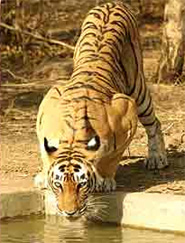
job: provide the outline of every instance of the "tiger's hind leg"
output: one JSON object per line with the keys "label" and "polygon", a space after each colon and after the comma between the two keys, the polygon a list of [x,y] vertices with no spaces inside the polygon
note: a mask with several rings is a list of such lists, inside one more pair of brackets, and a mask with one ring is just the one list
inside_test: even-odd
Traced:
{"label": "tiger's hind leg", "polygon": [[148,138],[148,156],[145,161],[146,165],[146,168],[151,169],[161,169],[168,166],[168,163],[166,155],[165,146],[163,135],[161,130],[161,126],[160,122],[156,117],[155,124],[154,122],[153,126],[145,126],[146,131]]}
{"label": "tiger's hind leg", "polygon": [[146,131],[148,139],[148,157],[147,157],[145,162],[148,169],[161,169],[168,166],[167,156],[166,155],[164,139],[163,134],[161,130],[161,126],[160,122],[156,116],[154,110],[151,96],[149,90],[145,86],[146,90],[144,101],[141,106],[138,106],[138,116],[140,121],[144,127]]}

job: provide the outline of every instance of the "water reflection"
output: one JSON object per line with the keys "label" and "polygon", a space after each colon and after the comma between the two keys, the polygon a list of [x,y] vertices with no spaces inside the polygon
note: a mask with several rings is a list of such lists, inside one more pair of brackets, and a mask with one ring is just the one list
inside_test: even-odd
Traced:
{"label": "water reflection", "polygon": [[154,243],[185,243],[185,236],[172,234],[163,233],[155,232],[144,230],[138,230],[126,228],[114,225],[98,223],[90,223],[80,220],[72,222],[56,216],[47,216],[47,218],[40,217],[36,217],[20,219],[4,221],[1,222],[1,231],[0,242],[3,243],[80,243],[118,243]]}
{"label": "water reflection", "polygon": [[119,226],[107,225],[93,222],[93,223],[88,222],[81,219],[80,219],[76,221],[69,221],[60,217],[50,216],[48,216],[44,227],[44,235],[45,243],[52,243],[50,242],[59,243],[66,243],[83,242],[85,243],[90,242],[94,243],[101,242],[101,243],[106,242],[122,242],[122,238],[121,229]]}
{"label": "water reflection", "polygon": [[86,228],[80,220],[72,222],[65,219],[65,218],[53,216],[47,216],[47,220],[45,221],[44,230],[44,241],[45,243],[49,243],[53,242],[56,243],[79,242],[83,242],[85,237],[86,232]]}

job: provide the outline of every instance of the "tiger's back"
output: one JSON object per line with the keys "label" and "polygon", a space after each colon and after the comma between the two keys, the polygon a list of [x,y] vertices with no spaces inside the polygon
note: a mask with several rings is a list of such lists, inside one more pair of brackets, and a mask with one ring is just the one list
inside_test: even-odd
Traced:
{"label": "tiger's back", "polygon": [[[109,3],[96,7],[90,11],[85,20],[82,27],[82,31],[76,46],[74,56],[74,69],[71,77],[69,81],[66,85],[53,87],[46,96],[41,105],[39,111],[37,123],[37,131],[41,147],[41,153],[44,164],[44,174],[48,176],[48,180],[51,188],[58,189],[58,193],[61,197],[57,205],[68,205],[69,198],[71,186],[73,193],[73,198],[78,198],[78,194],[82,189],[86,194],[93,191],[108,191],[115,188],[114,176],[119,162],[124,151],[132,140],[136,130],[137,120],[137,115],[140,121],[145,127],[148,136],[149,150],[149,156],[147,160],[147,166],[152,169],[155,168],[161,168],[167,165],[163,139],[159,122],[155,115],[150,94],[144,79],[142,57],[136,20],[129,9],[119,4]],[[75,207],[76,215],[80,213],[80,207],[84,209],[85,199]],[[65,206],[61,206],[61,211],[65,211]],[[78,168],[79,169],[75,169],[75,162]],[[78,185],[85,184],[82,188]],[[74,210],[74,202],[71,201]]]}
{"label": "tiger's back", "polygon": [[83,80],[84,73],[86,77],[84,82],[87,82],[87,76],[95,77],[94,79],[90,78],[88,81],[90,84],[92,80],[94,86],[99,86],[101,91],[101,84],[104,90],[106,89],[110,92],[113,88],[114,92],[123,93],[131,97],[133,97],[137,104],[138,110],[138,114],[142,123],[147,125],[148,124],[152,125],[155,121],[155,115],[153,114],[143,119],[143,117],[148,110],[153,111],[150,95],[145,83],[143,71],[143,65],[142,54],[140,44],[140,40],[136,20],[132,13],[127,7],[111,3],[107,3],[104,7],[99,6],[91,10],[87,16],[82,26],[82,32],[75,48],[74,59],[74,70],[71,79],[72,85],[75,86],[75,82],[79,83],[79,77],[82,76],[81,80]]}

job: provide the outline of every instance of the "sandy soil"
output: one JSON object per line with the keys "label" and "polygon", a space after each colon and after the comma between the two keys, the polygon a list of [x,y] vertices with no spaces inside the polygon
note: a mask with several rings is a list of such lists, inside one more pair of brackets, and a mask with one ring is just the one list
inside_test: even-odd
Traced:
{"label": "sandy soil", "polygon": [[[63,79],[68,77],[71,70],[71,60],[65,60],[65,62],[53,62],[53,68],[49,63],[47,71],[47,64],[42,67],[38,67],[39,73],[44,73],[48,78],[41,81],[36,79],[28,84],[21,85],[17,84],[4,84],[1,89],[1,98],[0,96],[1,107],[1,165],[0,169],[1,181],[2,186],[10,187],[16,184],[16,187],[20,187],[31,181],[34,175],[41,170],[42,164],[39,155],[38,147],[35,129],[36,116],[39,104],[43,96],[52,84],[56,76]],[[166,143],[168,158],[170,164],[169,168],[159,171],[147,171],[144,166],[143,160],[147,153],[146,135],[143,128],[139,125],[137,133],[132,143],[129,148],[125,153],[116,177],[119,190],[128,191],[142,191],[168,193],[181,194],[185,194],[185,103],[184,99],[185,91],[185,86],[155,85],[149,84],[154,100],[157,114],[161,121]],[[148,52],[145,56],[145,69],[147,69],[147,75],[150,76],[151,72],[154,72],[153,67],[157,57],[155,53]]]}

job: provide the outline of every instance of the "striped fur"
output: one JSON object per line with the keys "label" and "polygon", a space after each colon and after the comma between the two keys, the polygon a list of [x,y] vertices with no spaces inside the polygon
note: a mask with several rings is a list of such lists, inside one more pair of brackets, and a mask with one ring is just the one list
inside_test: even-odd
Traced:
{"label": "striped fur", "polygon": [[[44,163],[43,170],[44,178],[48,173],[48,181],[50,186],[57,195],[59,209],[66,215],[78,216],[84,212],[88,194],[94,191],[112,191],[115,187],[114,176],[122,154],[132,140],[136,130],[137,122],[137,116],[147,131],[149,155],[145,163],[149,169],[162,168],[167,165],[164,143],[159,122],[155,115],[150,94],[144,79],[142,57],[139,40],[137,24],[134,16],[128,8],[120,4],[109,3],[102,6],[96,7],[89,12],[83,24],[81,34],[75,48],[74,59],[74,69],[70,79],[65,85],[53,87],[45,97],[39,109],[37,124],[37,132],[41,148],[41,155]],[[79,174],[83,175],[82,181],[86,183],[82,183]]]}

